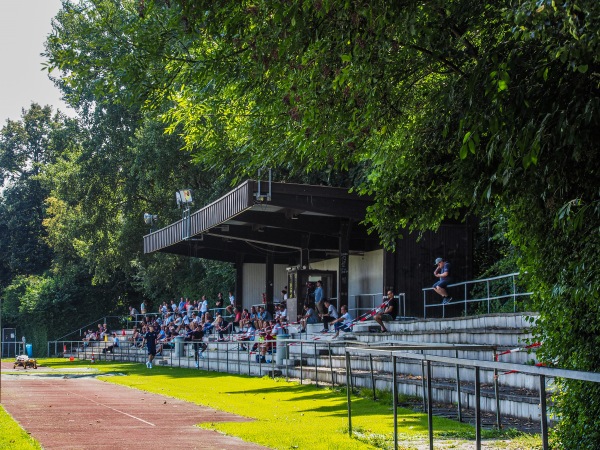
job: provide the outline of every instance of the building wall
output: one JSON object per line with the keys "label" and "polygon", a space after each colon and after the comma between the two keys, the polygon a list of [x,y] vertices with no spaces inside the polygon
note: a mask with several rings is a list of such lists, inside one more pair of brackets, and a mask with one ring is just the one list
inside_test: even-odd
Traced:
{"label": "building wall", "polygon": [[[351,255],[349,263],[349,308],[353,309],[357,307],[362,307],[375,301],[377,305],[381,303],[383,288],[383,251],[382,249],[370,252],[367,252],[363,255]],[[311,269],[338,271],[339,257],[315,263],[311,263]]]}
{"label": "building wall", "polygon": [[[266,292],[266,268],[265,264],[255,263],[245,263],[243,271],[243,303],[242,307],[250,309],[250,306],[262,303],[262,293]],[[281,298],[281,291],[287,284],[287,276],[286,265],[276,264],[274,267],[274,274],[273,287],[274,301],[279,301]]]}

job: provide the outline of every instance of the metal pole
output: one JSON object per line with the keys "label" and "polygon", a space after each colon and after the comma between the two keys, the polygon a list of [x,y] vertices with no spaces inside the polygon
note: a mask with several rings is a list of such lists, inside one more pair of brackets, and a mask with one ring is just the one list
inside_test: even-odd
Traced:
{"label": "metal pole", "polygon": [[[457,409],[458,407],[457,413],[458,421],[462,423],[462,406],[461,389],[460,368],[457,364],[456,367],[456,375],[457,397]],[[456,350],[455,353],[455,357],[458,358],[458,350]]]}
{"label": "metal pole", "polygon": [[300,344],[300,384],[303,384],[303,342],[301,339]]}
{"label": "metal pole", "polygon": [[392,370],[392,374],[393,406],[393,422],[394,444],[394,449],[398,450],[398,397],[397,374],[397,357],[393,355],[392,360],[393,367]]}
{"label": "metal pole", "polygon": [[[425,369],[424,363],[425,362],[421,361],[422,381],[423,401],[423,411],[426,412],[427,410],[426,388]],[[421,354],[423,355],[424,354],[423,350],[421,350]]]}
{"label": "metal pole", "polygon": [[[496,424],[499,431],[502,427],[501,420],[500,406],[499,391],[499,383],[498,370],[494,368],[494,391],[495,395],[496,413]],[[497,354],[496,350],[494,350],[494,361],[498,361]]]}
{"label": "metal pole", "polygon": [[517,299],[516,292],[515,275],[512,275],[513,296],[513,312],[517,313],[516,312],[516,297]]}
{"label": "metal pole", "polygon": [[428,424],[429,444],[430,450],[434,450],[433,441],[433,412],[432,389],[432,370],[430,361],[426,361],[427,369],[427,395],[428,413],[427,411],[428,419]]}
{"label": "metal pole", "polygon": [[480,399],[481,395],[480,374],[480,367],[476,366],[475,369],[475,408],[476,430],[476,449],[481,450],[481,441],[482,437],[481,432],[481,414]]}
{"label": "metal pole", "polygon": [[317,344],[315,341],[314,346],[314,352],[315,370],[315,379],[316,387],[318,387],[318,372],[317,353]]}
{"label": "metal pole", "polygon": [[328,344],[329,360],[331,376],[331,383],[333,388],[335,385],[334,375],[333,370],[332,362],[331,345],[329,342]]}
{"label": "metal pole", "polygon": [[487,290],[487,297],[488,315],[490,312],[490,296],[489,281],[486,282]]}
{"label": "metal pole", "polygon": [[546,395],[545,376],[540,374],[539,378],[540,388],[539,387],[540,395],[541,421],[541,429],[543,449],[546,450],[549,448],[548,439],[548,431],[547,414]]}
{"label": "metal pole", "polygon": [[376,387],[374,375],[373,364],[372,354],[369,354],[370,367],[371,379],[373,394],[373,400],[375,401],[377,400],[376,395]]}
{"label": "metal pole", "polygon": [[352,426],[351,403],[351,393],[350,388],[351,384],[350,365],[350,354],[346,350],[345,360],[346,358],[346,376],[347,396],[347,400],[348,422],[348,428],[349,436],[352,437]]}
{"label": "metal pole", "polygon": [[[229,349],[227,346],[226,359],[226,372],[229,373]],[[239,357],[239,354],[238,355]]]}
{"label": "metal pole", "polygon": [[468,297],[467,290],[467,286],[465,283],[464,288],[464,299],[465,310],[464,312],[466,317],[467,315],[467,309],[468,301],[467,303]]}

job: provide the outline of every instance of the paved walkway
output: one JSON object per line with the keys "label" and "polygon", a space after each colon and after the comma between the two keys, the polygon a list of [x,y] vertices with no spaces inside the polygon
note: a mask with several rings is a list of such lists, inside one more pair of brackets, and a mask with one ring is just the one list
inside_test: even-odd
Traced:
{"label": "paved walkway", "polygon": [[71,375],[57,374],[50,369],[41,367],[37,370],[16,369],[20,374],[14,375],[5,372],[14,372],[12,362],[2,362],[1,399],[3,407],[46,449],[103,449],[110,448],[129,449],[150,448],[193,449],[262,449],[266,448],[209,430],[201,429],[193,425],[204,422],[243,422],[249,419],[182,401],[100,381],[92,376],[75,372]]}

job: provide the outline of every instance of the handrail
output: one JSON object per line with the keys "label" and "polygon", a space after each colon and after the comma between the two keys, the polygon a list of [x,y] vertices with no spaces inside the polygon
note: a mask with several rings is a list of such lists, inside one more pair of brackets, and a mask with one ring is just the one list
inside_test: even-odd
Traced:
{"label": "handrail", "polygon": [[[542,444],[544,449],[548,449],[548,429],[546,399],[546,377],[555,378],[557,377],[588,382],[600,383],[600,373],[580,371],[567,369],[533,366],[521,364],[476,360],[454,357],[439,356],[426,354],[408,353],[400,345],[384,349],[346,346],[347,385],[351,387],[351,353],[368,353],[370,358],[375,354],[388,356],[392,358],[394,370],[392,386],[396,387],[396,368],[397,358],[402,358],[418,360],[426,367],[427,375],[427,396],[423,390],[423,396],[427,398],[427,408],[428,415],[430,448],[433,449],[433,432],[431,387],[432,383],[431,368],[431,362],[453,365],[464,367],[475,368],[476,447],[481,448],[480,386],[480,369],[486,369],[509,372],[514,371],[539,377],[539,389],[541,416],[541,424]],[[351,418],[351,398],[349,394],[347,398],[348,408],[348,418],[349,434],[352,435]],[[397,408],[394,407],[394,441],[397,442],[398,431],[397,426]]]}
{"label": "handrail", "polygon": [[[427,319],[427,308],[437,307],[442,306],[443,317],[445,317],[446,306],[457,304],[464,304],[464,314],[467,315],[467,307],[469,303],[480,303],[487,302],[487,313],[491,313],[491,308],[490,301],[509,298],[513,298],[513,312],[516,312],[516,301],[518,297],[531,296],[534,292],[529,292],[517,293],[515,278],[521,274],[518,272],[497,276],[474,280],[470,280],[457,283],[450,284],[446,287],[449,288],[464,286],[464,298],[461,300],[454,299],[451,304],[439,303],[427,304],[427,292],[433,291],[433,287],[422,288],[423,296],[423,307],[424,313],[423,317]],[[492,296],[490,294],[490,281],[512,278],[512,292],[507,294]],[[481,283],[487,283],[487,295],[481,298],[473,299],[468,299],[468,286]]]}
{"label": "handrail", "polygon": [[126,316],[118,316],[106,315],[101,318],[95,320],[87,324],[82,326],[77,329],[66,334],[58,338],[50,340],[48,341],[60,341],[65,340],[65,338],[75,333],[79,332],[81,336],[81,330],[82,330],[91,326],[91,325],[95,325],[99,323],[106,323],[107,318],[117,318],[121,319],[123,317],[128,317]]}

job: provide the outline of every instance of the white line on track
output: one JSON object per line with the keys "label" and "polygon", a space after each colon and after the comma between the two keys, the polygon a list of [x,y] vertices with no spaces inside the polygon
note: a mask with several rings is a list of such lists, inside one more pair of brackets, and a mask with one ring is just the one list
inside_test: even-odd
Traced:
{"label": "white line on track", "polygon": [[[134,419],[154,427],[157,425],[140,418],[125,412],[117,409],[96,401],[83,395],[69,391],[69,390],[59,386],[57,386],[61,389],[71,393],[73,395],[78,396],[95,404],[106,408]],[[49,382],[43,381],[49,384]]]}

